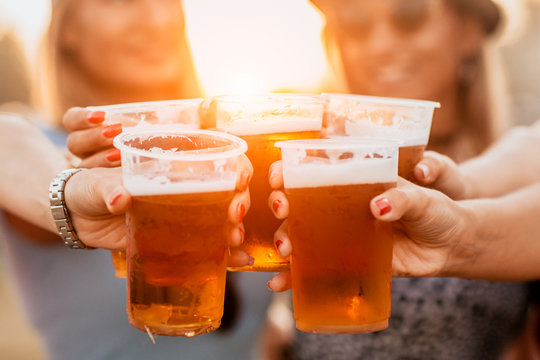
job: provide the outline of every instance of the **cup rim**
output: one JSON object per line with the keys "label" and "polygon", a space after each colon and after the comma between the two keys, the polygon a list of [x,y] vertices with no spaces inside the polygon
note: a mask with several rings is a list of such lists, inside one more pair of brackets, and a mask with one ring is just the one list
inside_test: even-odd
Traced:
{"label": "cup rim", "polygon": [[[188,128],[182,126],[166,125],[155,125],[151,127],[141,128],[132,127],[125,130],[114,138],[113,145],[122,152],[127,152],[132,155],[142,156],[148,158],[176,161],[209,161],[230,158],[242,155],[246,152],[248,147],[246,142],[242,139],[234,135],[217,131]],[[183,135],[187,136],[192,135],[205,135],[213,137],[217,139],[230,141],[230,144],[218,147],[196,150],[194,150],[160,153],[156,153],[141,149],[134,148],[124,144],[124,141],[130,138],[145,137],[147,138],[164,135]]]}
{"label": "cup rim", "polygon": [[233,104],[238,103],[245,104],[246,100],[250,100],[247,104],[269,104],[276,101],[283,103],[288,103],[301,105],[312,104],[322,104],[320,95],[312,94],[279,93],[278,93],[268,93],[264,94],[222,94],[211,97],[210,101],[212,102],[216,101]]}
{"label": "cup rim", "polygon": [[142,111],[150,109],[156,110],[160,107],[171,107],[181,105],[188,105],[192,104],[198,106],[203,100],[203,98],[191,98],[187,99],[162,100],[154,101],[148,101],[140,102],[124,103],[114,104],[95,106],[89,106],[84,109],[91,111],[102,111],[111,113],[134,112]]}
{"label": "cup rim", "polygon": [[439,102],[425,100],[405,98],[382,97],[352,94],[338,93],[322,93],[321,96],[322,99],[330,99],[334,98],[353,101],[361,103],[366,103],[378,105],[403,106],[406,107],[420,107],[429,108],[433,109],[441,107]]}

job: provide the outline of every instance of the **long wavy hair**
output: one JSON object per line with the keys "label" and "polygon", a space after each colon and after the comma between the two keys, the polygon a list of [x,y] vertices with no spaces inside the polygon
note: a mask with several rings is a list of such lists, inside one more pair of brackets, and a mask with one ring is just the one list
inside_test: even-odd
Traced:
{"label": "long wavy hair", "polygon": [[[37,69],[37,73],[34,77],[36,82],[33,97],[37,107],[48,115],[53,124],[58,124],[65,111],[71,107],[76,106],[105,105],[98,102],[97,90],[85,78],[85,72],[74,58],[70,51],[63,46],[60,37],[65,27],[68,18],[77,5],[78,0],[53,0],[49,25],[40,45]],[[175,89],[171,89],[170,99],[179,98],[191,98],[201,96],[201,90],[195,74],[195,69],[184,29],[182,29],[183,33],[181,46],[183,57],[182,61],[183,67]],[[128,101],[142,101],[151,99],[131,99]]]}

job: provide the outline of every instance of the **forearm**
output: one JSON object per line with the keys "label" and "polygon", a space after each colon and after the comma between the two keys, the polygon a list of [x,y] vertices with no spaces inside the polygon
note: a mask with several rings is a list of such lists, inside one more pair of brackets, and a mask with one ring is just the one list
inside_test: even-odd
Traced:
{"label": "forearm", "polygon": [[445,276],[451,276],[489,280],[508,281],[522,281],[540,279],[540,182],[497,199],[474,200],[459,202],[462,206],[468,209],[471,216],[470,228],[460,240],[459,245],[450,252],[447,270]]}
{"label": "forearm", "polygon": [[513,129],[506,136],[480,156],[463,163],[459,167],[464,177],[467,198],[485,198],[501,196],[534,183],[540,181],[540,133],[540,129],[536,127],[522,127]]}
{"label": "forearm", "polygon": [[0,207],[14,215],[51,232],[57,232],[50,212],[48,196],[48,186],[53,177],[62,170],[70,166],[62,154],[39,129],[21,118],[10,116],[0,116],[0,143],[2,147],[0,154],[0,175],[2,179],[0,186]]}

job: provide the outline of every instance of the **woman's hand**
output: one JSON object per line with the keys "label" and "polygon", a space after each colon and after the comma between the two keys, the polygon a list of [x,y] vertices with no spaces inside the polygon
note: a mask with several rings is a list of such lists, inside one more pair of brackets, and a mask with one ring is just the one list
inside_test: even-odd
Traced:
{"label": "woman's hand", "polygon": [[[420,187],[399,178],[398,187],[387,191],[371,200],[370,207],[373,216],[380,221],[393,222],[394,245],[393,258],[393,272],[395,276],[435,276],[450,272],[452,264],[447,262],[450,257],[462,258],[468,256],[468,249],[460,246],[460,241],[474,221],[474,214],[463,206],[437,191]],[[281,190],[274,190],[269,199],[269,205],[277,218],[283,219],[288,216],[289,204],[285,195]],[[286,220],[276,232],[274,239],[276,247],[282,257],[290,256],[292,248],[287,229]],[[291,287],[290,272],[282,272],[275,276],[268,284],[269,288],[275,291],[284,291]],[[281,162],[278,161],[271,166],[269,180],[273,189],[280,189],[283,185]]]}
{"label": "woman's hand", "polygon": [[431,151],[426,151],[422,160],[415,166],[414,173],[418,184],[429,187],[442,192],[454,200],[460,200],[470,198],[471,194],[469,188],[466,175],[463,173],[455,162],[447,156]]}
{"label": "woman's hand", "polygon": [[[122,185],[122,174],[120,168],[95,168],[79,172],[72,176],[66,185],[65,193],[66,203],[70,213],[74,227],[79,237],[87,246],[108,249],[126,249],[127,233],[125,214],[129,209],[131,202],[131,196]],[[240,162],[238,179],[236,186],[236,193],[229,207],[228,216],[230,227],[228,238],[231,248],[228,266],[243,266],[252,264],[253,260],[248,254],[236,248],[244,241],[244,233],[243,218],[250,206],[250,200],[248,186],[253,170],[247,157],[243,155]]]}
{"label": "woman's hand", "polygon": [[100,167],[115,167],[120,165],[120,151],[112,146],[114,137],[122,132],[122,124],[102,125],[105,118],[105,112],[101,111],[90,111],[85,108],[75,107],[68,110],[63,118],[63,125],[70,133],[67,139],[67,146],[70,152],[82,160],[78,166],[87,168]]}

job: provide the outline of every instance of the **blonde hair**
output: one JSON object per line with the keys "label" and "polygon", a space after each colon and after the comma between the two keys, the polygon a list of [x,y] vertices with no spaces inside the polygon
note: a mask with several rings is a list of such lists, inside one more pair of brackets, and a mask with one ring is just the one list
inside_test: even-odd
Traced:
{"label": "blonde hair", "polygon": [[[77,4],[77,0],[54,0],[52,4],[51,16],[48,28],[40,45],[38,61],[38,72],[34,77],[36,82],[33,97],[37,108],[46,113],[53,124],[59,124],[62,116],[70,107],[79,106],[102,105],[96,93],[96,89],[83,78],[84,69],[71,60],[67,50],[63,48],[60,39],[66,21]],[[184,33],[182,45],[183,65],[180,79],[178,79],[176,88],[172,90],[170,98],[189,98],[201,96],[201,90],[195,74],[195,69],[187,40]],[[132,99],[129,101],[142,101],[148,99]]]}

